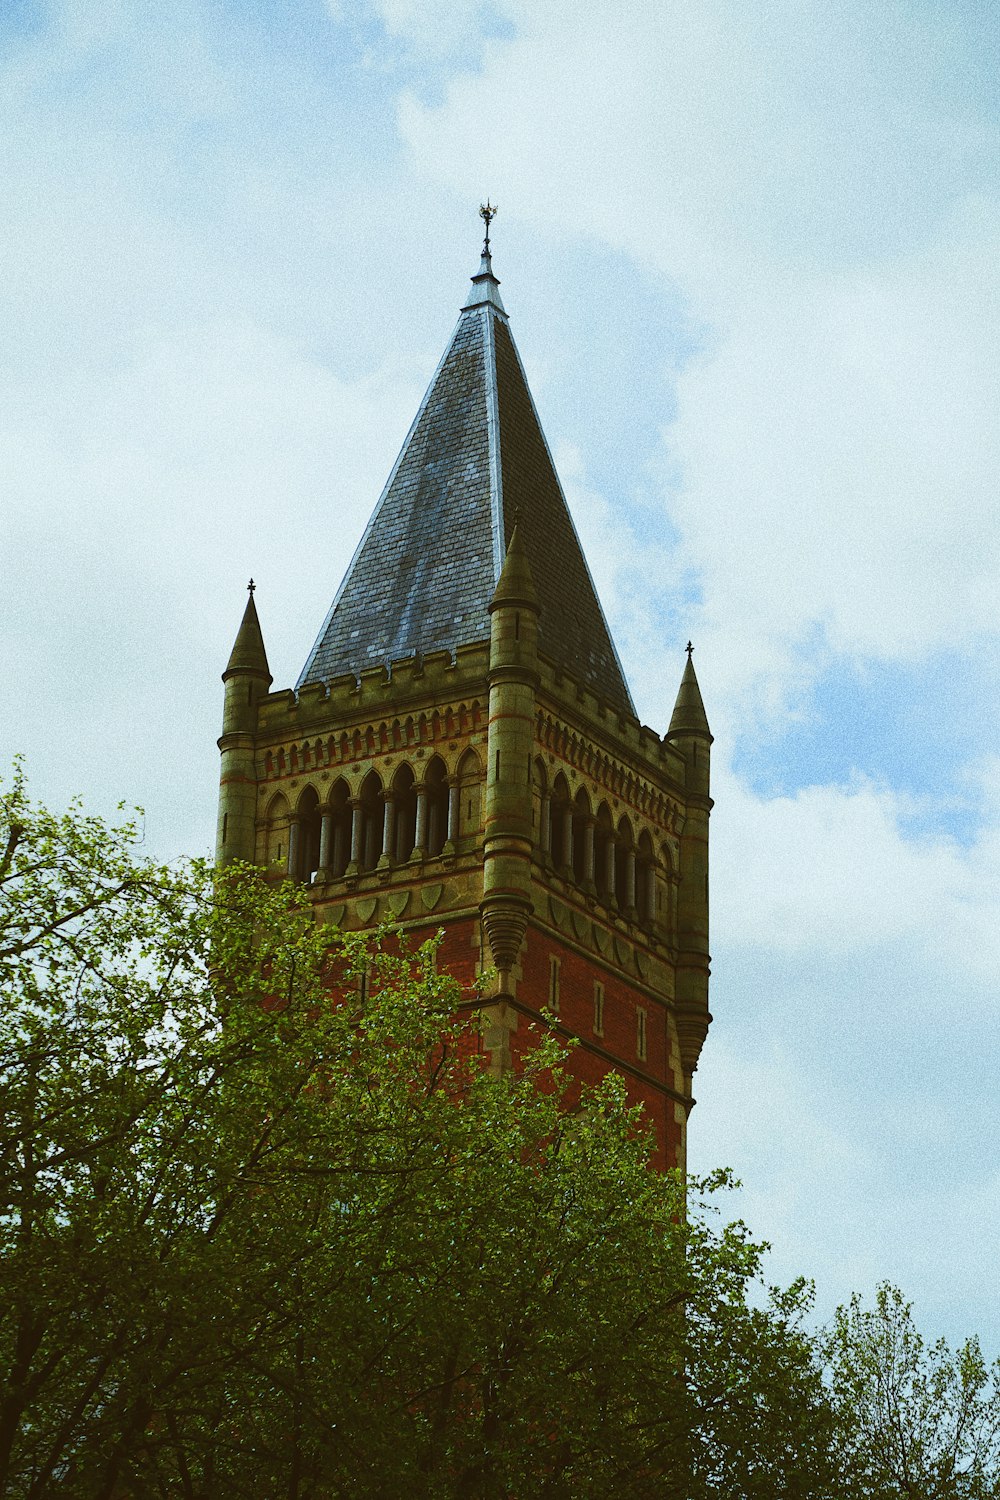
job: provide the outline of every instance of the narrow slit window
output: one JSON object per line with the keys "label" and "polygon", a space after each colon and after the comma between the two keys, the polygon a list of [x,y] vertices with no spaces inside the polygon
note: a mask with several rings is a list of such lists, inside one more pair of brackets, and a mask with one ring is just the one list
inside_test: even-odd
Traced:
{"label": "narrow slit window", "polygon": [[604,1014],[605,992],[603,983],[595,980],[594,989],[594,1007],[593,1030],[595,1035],[604,1036]]}
{"label": "narrow slit window", "polygon": [[227,840],[228,820],[228,813],[225,813],[223,818],[222,837],[222,843],[225,844]]}
{"label": "narrow slit window", "polygon": [[636,1040],[636,1055],[641,1060],[645,1060],[647,1056],[647,1013],[645,1008],[637,1006],[636,1017],[637,1021]]}
{"label": "narrow slit window", "polygon": [[552,954],[550,959],[549,994],[549,1009],[558,1015],[560,1007],[560,959]]}

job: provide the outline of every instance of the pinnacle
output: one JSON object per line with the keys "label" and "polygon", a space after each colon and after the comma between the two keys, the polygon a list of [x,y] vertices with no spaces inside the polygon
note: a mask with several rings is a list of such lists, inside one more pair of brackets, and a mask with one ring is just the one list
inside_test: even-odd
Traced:
{"label": "pinnacle", "polygon": [[691,735],[712,739],[703,702],[692,659],[693,648],[688,644],[686,662],[667,734],[667,739]]}
{"label": "pinnacle", "polygon": [[505,558],[497,584],[489,604],[489,613],[502,606],[518,605],[538,611],[538,598],[533,581],[530,563],[519,534],[519,525],[515,523],[507,548]]}
{"label": "pinnacle", "polygon": [[254,587],[251,582],[248,599],[243,618],[223,678],[224,682],[230,675],[238,673],[265,677],[268,683],[272,682],[254,599]]}

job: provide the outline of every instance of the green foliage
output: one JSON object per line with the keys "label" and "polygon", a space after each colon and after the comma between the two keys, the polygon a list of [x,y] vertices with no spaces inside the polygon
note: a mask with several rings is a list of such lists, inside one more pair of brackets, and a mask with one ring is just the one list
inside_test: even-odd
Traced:
{"label": "green foliage", "polygon": [[174,871],[136,857],[134,828],[35,809],[17,779],[3,801],[0,872],[0,1495],[25,1500],[47,1497],[510,1496],[820,1497],[832,1494],[830,1409],[803,1320],[810,1302],[803,1284],[751,1306],[762,1253],[740,1224],[717,1228],[704,1204],[727,1179],[685,1186],[648,1168],[649,1142],[616,1077],[570,1106],[563,1052],[546,1033],[518,1077],[493,1078],[482,1064],[475,1021],[456,1022],[461,997],[452,979],[436,972],[432,944],[410,954],[388,934],[374,947],[315,925],[307,894],[244,868],[219,877],[200,864]]}
{"label": "green foliage", "polygon": [[913,1322],[911,1306],[896,1287],[884,1283],[877,1288],[874,1308],[866,1309],[858,1295],[838,1311],[824,1342],[831,1390],[834,1398],[841,1463],[859,1495],[877,1500],[914,1496],[922,1500],[986,1500],[1000,1493],[1000,1363],[988,1368],[974,1337],[953,1352],[942,1339],[928,1347]]}

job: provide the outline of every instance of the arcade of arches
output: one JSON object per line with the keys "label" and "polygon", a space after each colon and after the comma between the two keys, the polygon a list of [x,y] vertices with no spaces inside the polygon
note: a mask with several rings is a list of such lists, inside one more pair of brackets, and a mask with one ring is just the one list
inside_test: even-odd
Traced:
{"label": "arcade of arches", "polygon": [[[302,792],[293,812],[280,792],[272,800],[268,809],[267,864],[308,885],[402,867],[410,862],[469,851],[481,834],[482,767],[474,751],[468,750],[451,777],[439,755],[432,758],[418,781],[410,764],[400,765],[387,785],[374,768],[368,772],[354,794],[344,778],[338,778],[323,803],[312,784]],[[658,855],[648,828],[636,837],[627,815],[614,820],[606,800],[594,810],[585,788],[572,795],[562,772],[550,784],[541,760],[533,762],[534,815],[536,855],[540,863],[597,903],[650,927],[671,919],[674,862],[668,844],[662,844]]]}

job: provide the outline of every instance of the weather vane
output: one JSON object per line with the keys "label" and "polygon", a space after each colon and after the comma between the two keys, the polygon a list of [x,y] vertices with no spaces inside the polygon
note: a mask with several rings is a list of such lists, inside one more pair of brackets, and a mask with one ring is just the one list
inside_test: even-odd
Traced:
{"label": "weather vane", "polygon": [[497,212],[497,205],[492,205],[488,199],[485,205],[480,205],[479,213],[485,224],[485,236],[483,250],[484,256],[489,256],[490,252],[489,235],[490,225]]}

